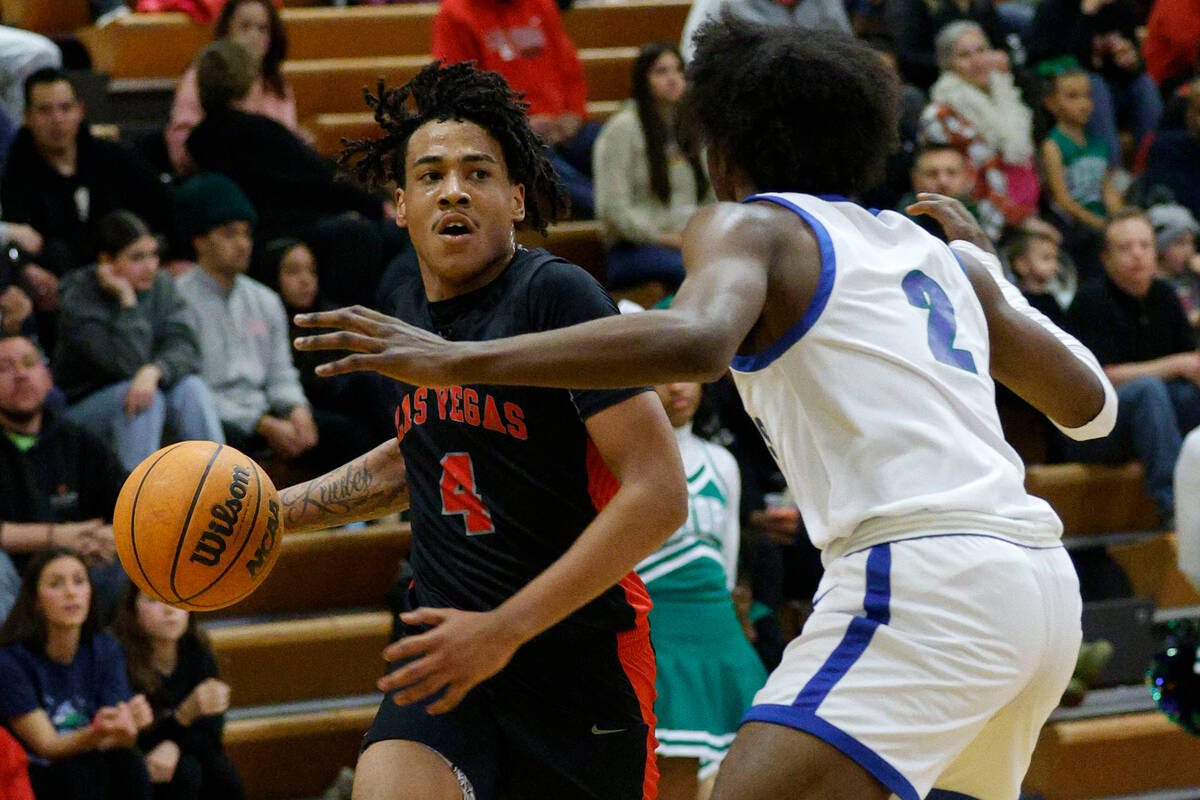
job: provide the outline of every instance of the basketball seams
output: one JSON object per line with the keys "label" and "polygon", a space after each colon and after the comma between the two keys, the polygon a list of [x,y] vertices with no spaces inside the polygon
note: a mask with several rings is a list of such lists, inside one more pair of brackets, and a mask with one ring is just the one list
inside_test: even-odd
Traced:
{"label": "basketball seams", "polygon": [[197,485],[195,493],[177,540],[176,552],[171,564],[169,585],[178,602],[185,602],[181,594],[176,588],[176,575],[180,554],[189,529],[195,508],[212,467],[220,453],[224,449],[224,445],[218,444],[203,473]]}
{"label": "basketball seams", "polygon": [[172,452],[183,444],[182,442],[174,445],[161,454],[146,470],[142,476],[129,509],[129,518],[130,544],[134,559],[139,571],[145,580],[145,584],[160,601],[167,602],[166,597],[158,587],[153,584],[142,563],[138,550],[136,532],[136,514],[141,491],[154,468]]}
{"label": "basketball seams", "polygon": [[190,603],[211,589],[224,578],[227,573],[236,565],[255,531],[262,504],[262,471],[252,459],[248,459],[251,463],[252,470],[256,481],[255,494],[255,505],[253,516],[245,530],[247,535],[241,537],[242,541],[236,553],[232,555],[226,567],[207,585],[188,597],[180,597],[180,601]]}

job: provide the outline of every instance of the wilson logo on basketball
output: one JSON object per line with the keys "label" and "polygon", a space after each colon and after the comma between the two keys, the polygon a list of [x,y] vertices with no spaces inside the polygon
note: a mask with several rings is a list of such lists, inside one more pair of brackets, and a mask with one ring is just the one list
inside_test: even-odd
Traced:
{"label": "wilson logo on basketball", "polygon": [[269,511],[265,530],[252,559],[245,564],[252,578],[256,577],[258,572],[264,565],[268,556],[275,547],[279,526],[279,518],[280,506],[273,498],[268,501]]}
{"label": "wilson logo on basketball", "polygon": [[216,566],[220,561],[221,555],[226,548],[226,541],[233,533],[243,506],[242,501],[246,495],[251,475],[250,471],[239,466],[234,466],[229,489],[229,496],[223,504],[213,505],[210,510],[211,516],[207,529],[203,531],[194,551],[190,557],[190,561],[200,563],[206,566]]}

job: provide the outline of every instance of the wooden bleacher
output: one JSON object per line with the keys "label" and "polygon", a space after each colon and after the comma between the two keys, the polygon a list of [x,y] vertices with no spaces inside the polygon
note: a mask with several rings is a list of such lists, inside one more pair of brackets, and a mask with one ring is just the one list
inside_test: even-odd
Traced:
{"label": "wooden bleacher", "polygon": [[1117,466],[1069,463],[1027,465],[1026,486],[1028,492],[1047,499],[1062,519],[1066,535],[1153,530],[1157,525],[1157,509],[1142,485],[1143,470],[1140,464],[1133,463]]}
{"label": "wooden bleacher", "polygon": [[[298,60],[379,56],[425,55],[431,51],[431,22],[437,8],[436,3],[416,3],[407,5],[341,8],[285,8],[281,14],[289,39],[289,59]],[[212,36],[211,26],[193,23],[182,13],[132,14],[101,28],[84,28],[77,33],[88,48],[96,68],[119,79],[177,77]],[[579,49],[616,47],[656,40],[678,41],[690,3],[685,0],[629,0],[618,4],[581,0],[564,15],[564,24]]]}

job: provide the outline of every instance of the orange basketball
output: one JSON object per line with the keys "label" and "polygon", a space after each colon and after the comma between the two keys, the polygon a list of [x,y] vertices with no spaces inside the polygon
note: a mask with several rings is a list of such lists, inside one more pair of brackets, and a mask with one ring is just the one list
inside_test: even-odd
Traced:
{"label": "orange basketball", "polygon": [[229,606],[250,594],[266,577],[277,559],[282,532],[278,494],[268,475],[251,459],[232,447],[204,441],[186,441],[158,450],[136,467],[123,486],[116,504],[113,525],[118,556],[127,574],[144,592],[173,606],[195,611],[211,610]]}

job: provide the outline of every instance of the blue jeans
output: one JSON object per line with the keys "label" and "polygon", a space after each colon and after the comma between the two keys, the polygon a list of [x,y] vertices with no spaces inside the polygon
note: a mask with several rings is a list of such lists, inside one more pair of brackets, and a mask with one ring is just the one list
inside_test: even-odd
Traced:
{"label": "blue jeans", "polygon": [[95,392],[72,406],[66,412],[67,418],[79,424],[110,445],[124,468],[130,471],[161,446],[164,425],[167,421],[182,440],[204,440],[225,443],[224,434],[207,386],[197,375],[188,375],[168,389],[157,391],[149,407],[131,417],[124,412],[124,401],[132,381],[122,381]]}
{"label": "blue jeans", "polygon": [[1163,110],[1163,104],[1157,85],[1143,72],[1124,81],[1108,81],[1093,73],[1089,74],[1093,112],[1086,129],[1087,134],[1103,140],[1108,151],[1110,166],[1121,167],[1121,155],[1118,134],[1118,117],[1127,117],[1137,146],[1141,146],[1147,135],[1156,129]]}
{"label": "blue jeans", "polygon": [[1131,460],[1139,461],[1144,465],[1146,489],[1158,507],[1164,522],[1172,520],[1174,512],[1173,474],[1181,447],[1183,434],[1200,419],[1200,392],[1194,384],[1181,379],[1166,381],[1157,377],[1144,377],[1128,381],[1116,387],[1119,402],[1117,420],[1113,431],[1108,437],[1082,442],[1068,440],[1064,446],[1064,456],[1069,460],[1093,463],[1119,463]]}
{"label": "blue jeans", "polygon": [[620,241],[610,249],[607,256],[606,280],[611,290],[619,290],[654,281],[664,284],[670,292],[676,291],[686,276],[681,251],[669,247],[645,244],[639,245]]}
{"label": "blue jeans", "polygon": [[19,591],[21,581],[20,576],[7,552],[0,551],[0,625],[6,619],[15,601]]}
{"label": "blue jeans", "polygon": [[571,218],[576,219],[590,219],[594,217],[594,193],[591,180],[593,146],[601,126],[595,122],[585,122],[571,141],[561,143],[550,150],[550,161],[567,191],[571,202]]}

